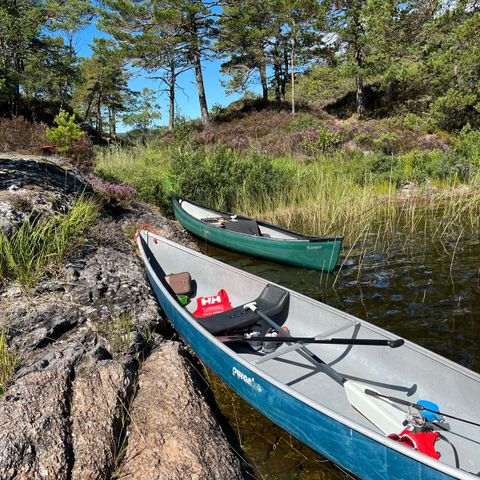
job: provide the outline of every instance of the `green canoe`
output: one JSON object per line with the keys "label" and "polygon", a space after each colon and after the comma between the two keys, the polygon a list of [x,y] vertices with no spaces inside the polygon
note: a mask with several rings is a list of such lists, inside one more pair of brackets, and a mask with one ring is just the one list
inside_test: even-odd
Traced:
{"label": "green canoe", "polygon": [[287,264],[331,272],[337,265],[343,238],[326,238],[312,237],[293,232],[265,222],[212,209],[176,195],[172,195],[172,199],[175,216],[185,229],[193,235],[213,244],[223,248]]}

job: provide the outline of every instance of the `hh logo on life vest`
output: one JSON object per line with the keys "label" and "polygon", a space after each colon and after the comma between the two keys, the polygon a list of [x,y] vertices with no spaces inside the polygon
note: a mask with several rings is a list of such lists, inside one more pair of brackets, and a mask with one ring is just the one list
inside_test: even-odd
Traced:
{"label": "hh logo on life vest", "polygon": [[221,304],[222,303],[222,299],[220,295],[215,296],[205,297],[201,298],[201,305],[203,306],[210,305]]}

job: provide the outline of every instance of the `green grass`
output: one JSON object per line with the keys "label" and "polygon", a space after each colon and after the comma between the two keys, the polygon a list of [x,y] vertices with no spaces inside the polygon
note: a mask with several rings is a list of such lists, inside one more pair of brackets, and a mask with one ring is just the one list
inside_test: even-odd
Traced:
{"label": "green grass", "polygon": [[169,203],[168,194],[173,188],[168,151],[142,146],[123,149],[119,148],[103,149],[98,151],[95,172],[102,177],[110,181],[131,185],[136,188],[139,198],[146,202],[168,209]]}
{"label": "green grass", "polygon": [[7,344],[6,336],[4,330],[0,330],[0,398],[5,392],[7,383],[14,371],[17,363],[17,357],[15,353],[10,351]]}
{"label": "green grass", "polygon": [[88,229],[92,226],[98,217],[99,211],[98,205],[91,200],[80,198],[76,202],[68,214],[64,215],[57,214],[49,218],[45,218],[31,215],[10,237],[0,233],[0,279],[10,278],[18,280],[22,286],[32,286],[48,264],[61,260],[72,246],[79,243]]}
{"label": "green grass", "polygon": [[[133,183],[137,190],[147,192],[142,198],[163,208],[168,212],[168,191],[174,190],[192,199],[220,209],[238,212],[313,235],[327,235],[344,236],[346,246],[366,242],[365,236],[375,237],[374,244],[389,242],[399,228],[415,228],[421,225],[435,236],[441,236],[446,230],[455,228],[454,219],[461,215],[475,227],[479,225],[479,195],[459,196],[456,189],[460,182],[457,176],[433,179],[417,185],[426,189],[433,183],[439,191],[433,195],[418,195],[412,200],[398,200],[398,177],[413,169],[419,178],[428,175],[432,156],[416,156],[403,163],[393,157],[385,164],[385,157],[365,156],[356,152],[337,151],[320,155],[308,162],[300,162],[291,158],[273,158],[252,153],[239,154],[230,149],[220,147],[155,151],[151,149],[110,150],[101,153],[97,166],[98,171],[119,181]],[[479,174],[468,179],[469,188],[480,184]],[[152,195],[151,185],[156,185],[156,195]]]}

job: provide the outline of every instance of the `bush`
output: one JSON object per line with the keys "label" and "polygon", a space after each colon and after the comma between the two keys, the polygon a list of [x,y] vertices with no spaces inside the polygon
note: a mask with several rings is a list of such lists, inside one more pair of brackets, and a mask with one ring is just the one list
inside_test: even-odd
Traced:
{"label": "bush", "polygon": [[456,154],[463,157],[471,162],[475,167],[480,168],[480,130],[473,130],[468,123],[460,132],[453,145],[453,149]]}
{"label": "bush", "polygon": [[85,134],[83,137],[71,144],[66,152],[67,157],[71,160],[72,164],[80,171],[84,173],[88,173],[92,171],[95,163],[95,156],[92,143],[88,137]]}
{"label": "bush", "polygon": [[392,155],[399,152],[400,146],[400,142],[398,136],[392,132],[388,132],[381,135],[373,141],[375,148],[381,152],[386,155]]}
{"label": "bush", "polygon": [[47,142],[46,132],[46,125],[42,123],[32,123],[27,121],[24,117],[20,116],[9,119],[0,119],[0,151],[11,151],[28,149],[29,150],[36,150]]}
{"label": "bush", "polygon": [[426,133],[430,134],[435,132],[436,126],[434,119],[430,116],[426,115],[421,116],[413,113],[408,113],[403,116],[402,121],[402,125],[408,130],[415,132],[422,133]]}
{"label": "bush", "polygon": [[286,189],[290,188],[291,180],[287,171],[279,166],[275,166],[267,157],[252,153],[241,158],[232,150],[223,147],[211,152],[202,149],[179,154],[172,159],[172,168],[176,181],[176,185],[179,192],[189,198],[216,208],[235,211],[244,198],[248,198],[250,204],[261,205],[267,199],[274,199],[282,194]]}
{"label": "bush", "polygon": [[316,130],[308,133],[303,136],[304,146],[308,155],[313,156],[324,153],[337,147],[341,144],[342,140],[340,133],[330,131],[323,127],[321,127]]}
{"label": "bush", "polygon": [[449,89],[444,96],[438,98],[431,104],[430,109],[432,116],[439,127],[449,131],[456,130],[460,130],[467,122],[477,120],[478,122],[478,112],[475,111],[475,105],[477,102],[477,94],[462,92],[455,89]]}
{"label": "bush", "polygon": [[124,205],[130,205],[134,200],[136,196],[136,190],[133,186],[106,181],[96,176],[92,176],[90,179],[90,183],[94,191],[107,202],[118,202]]}
{"label": "bush", "polygon": [[295,115],[290,125],[290,129],[293,131],[302,131],[309,130],[315,128],[319,128],[323,126],[322,120],[310,114],[305,113]]}

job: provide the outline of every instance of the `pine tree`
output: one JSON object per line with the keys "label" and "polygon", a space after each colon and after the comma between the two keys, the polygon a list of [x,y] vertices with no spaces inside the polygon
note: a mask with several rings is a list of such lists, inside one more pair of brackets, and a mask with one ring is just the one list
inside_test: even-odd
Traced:
{"label": "pine tree", "polygon": [[169,125],[173,129],[173,117],[175,109],[175,87],[178,75],[189,69],[194,69],[203,123],[208,124],[209,117],[204,85],[201,61],[210,46],[211,31],[216,15],[212,10],[214,3],[198,0],[140,0],[134,3],[121,0],[106,0],[101,23],[103,29],[115,37],[132,63],[156,75],[168,87],[170,106],[170,116]]}
{"label": "pine tree", "polygon": [[95,126],[99,136],[104,134],[104,117],[107,117],[110,136],[116,137],[117,114],[128,110],[133,93],[128,87],[129,73],[125,68],[123,58],[110,39],[94,38],[93,52],[91,58],[84,59],[80,66],[81,77],[77,83],[74,94],[73,103],[76,109],[90,125]]}

